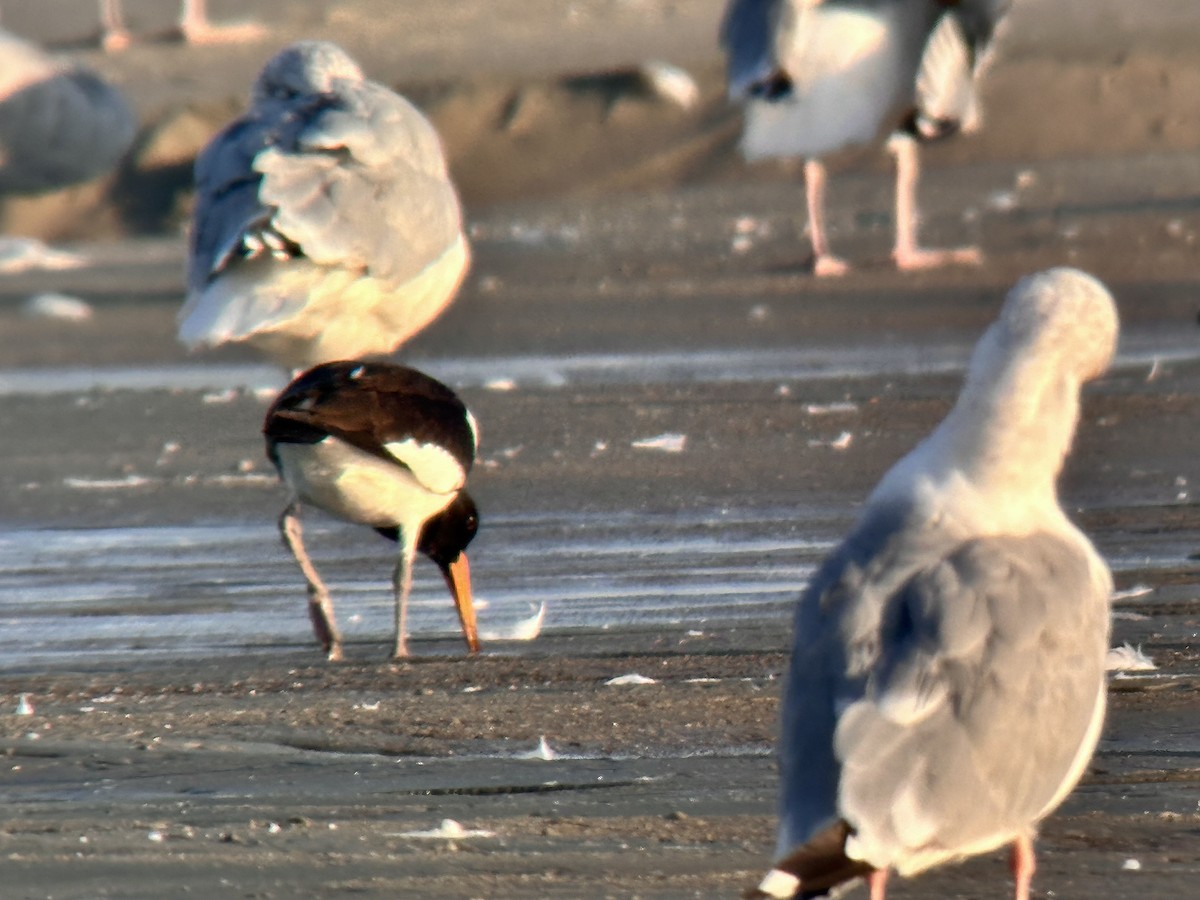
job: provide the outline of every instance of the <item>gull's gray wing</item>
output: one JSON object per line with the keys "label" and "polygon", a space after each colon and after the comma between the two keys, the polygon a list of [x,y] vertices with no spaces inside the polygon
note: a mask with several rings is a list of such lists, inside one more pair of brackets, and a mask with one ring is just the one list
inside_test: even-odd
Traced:
{"label": "gull's gray wing", "polygon": [[288,101],[269,100],[219,134],[196,162],[198,199],[189,265],[189,288],[199,291],[238,254],[243,233],[269,226],[313,262],[360,271],[399,284],[417,275],[460,237],[461,209],[445,168],[438,136],[423,115],[407,101],[375,83],[346,83],[343,91]]}
{"label": "gull's gray wing", "polygon": [[440,141],[431,124],[411,103],[374,82],[358,84],[343,103],[323,111],[300,135],[295,153],[273,148],[258,158],[255,165],[263,174],[262,199],[276,208],[274,226],[317,263],[357,266],[382,279],[401,284],[420,273],[429,263],[443,254],[460,236],[461,218],[457,197],[446,170]]}
{"label": "gull's gray wing", "polygon": [[964,31],[973,46],[977,48],[986,47],[991,41],[1001,21],[1008,13],[1013,4],[1013,0],[958,0],[952,3],[941,0],[943,6],[951,7],[962,22]]}
{"label": "gull's gray wing", "polygon": [[261,173],[255,171],[254,163],[259,154],[272,147],[296,147],[300,132],[324,109],[338,101],[332,95],[297,99],[291,102],[269,101],[253,108],[220,131],[200,153],[195,164],[196,202],[191,233],[187,280],[190,292],[200,291],[213,278],[220,274],[241,251],[243,235],[268,227],[274,210],[260,199]]}
{"label": "gull's gray wing", "polygon": [[781,854],[841,820],[853,831],[847,845],[874,865],[916,870],[990,842],[998,844],[1030,829],[1071,788],[1095,742],[1104,696],[1103,658],[1108,639],[1108,579],[1094,574],[1088,551],[1064,538],[1048,534],[978,538],[956,545],[935,534],[913,534],[899,512],[877,516],[855,532],[825,568],[798,609],[796,645],[785,703],[782,741]]}
{"label": "gull's gray wing", "polygon": [[1011,0],[962,0],[954,4],[941,4],[947,8],[935,22],[923,49],[916,81],[917,128],[924,137],[934,137],[961,129],[970,133],[979,124],[978,80],[988,59],[998,27],[1011,6]]}
{"label": "gull's gray wing", "polygon": [[903,564],[904,536],[909,512],[899,505],[873,510],[821,565],[796,606],[791,663],[782,701],[779,752],[781,783],[779,802],[780,821],[778,854],[784,854],[806,843],[841,819],[837,803],[841,765],[835,754],[835,736],[842,697],[862,695],[862,679],[848,680],[850,647],[841,635],[842,619],[858,611],[879,617],[883,599],[899,586],[912,566]]}
{"label": "gull's gray wing", "polygon": [[727,81],[729,96],[735,99],[750,95],[754,86],[769,78],[777,66],[774,48],[774,29],[780,13],[780,7],[788,0],[731,0],[726,9],[720,28],[719,40],[727,55]]}

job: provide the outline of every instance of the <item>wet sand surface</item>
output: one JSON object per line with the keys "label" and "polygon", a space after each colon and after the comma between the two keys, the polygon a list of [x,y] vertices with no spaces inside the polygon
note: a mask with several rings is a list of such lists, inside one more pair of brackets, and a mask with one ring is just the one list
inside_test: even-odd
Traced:
{"label": "wet sand surface", "polygon": [[[721,3],[573,4],[589,28],[568,29],[542,4],[463,5],[440,45],[421,35],[428,15],[408,3],[390,24],[404,55],[359,22],[380,4],[348,3],[318,21],[307,3],[212,4],[215,16],[277,12],[280,41],[319,25],[360,54],[370,71],[425,91],[465,187],[476,262],[460,300],[402,358],[456,385],[482,424],[481,460],[470,479],[485,522],[471,553],[483,628],[502,631],[545,606],[538,640],[490,639],[481,658],[466,659],[436,572],[419,569],[410,662],[387,661],[390,547],[369,533],[313,515],[305,520],[348,636],[347,663],[325,664],[310,637],[300,577],[274,534],[283,499],[257,429],[283,374],[236,350],[188,358],[172,338],[183,285],[178,209],[158,231],[130,229],[111,193],[84,198],[100,208],[86,269],[5,276],[0,283],[0,622],[3,897],[732,897],[759,878],[773,845],[775,719],[793,599],[883,471],[941,419],[956,394],[967,354],[1016,277],[1049,265],[1074,264],[1103,277],[1117,297],[1125,330],[1115,370],[1085,393],[1083,421],[1062,484],[1063,501],[1115,570],[1114,643],[1140,645],[1160,668],[1112,679],[1105,736],[1082,784],[1043,828],[1035,895],[1065,898],[1188,897],[1200,875],[1200,289],[1200,127],[1173,104],[1200,81],[1200,20],[1188,4],[1162,3],[1136,22],[1106,1],[1107,19],[1071,40],[1079,4],[1039,5],[994,69],[984,133],[933,149],[923,195],[927,242],[979,241],[988,256],[982,268],[900,276],[888,268],[890,176],[870,153],[846,162],[830,185],[836,247],[859,268],[844,280],[818,283],[802,271],[801,190],[783,169],[746,170],[735,158],[736,115],[722,105],[712,32]],[[262,54],[154,43],[109,60],[81,51],[127,83],[145,117],[235,108]],[[689,115],[622,95],[600,116],[593,96],[560,78],[640,61],[658,47],[699,76],[706,101]],[[1003,853],[890,885],[893,897],[1001,898],[1010,892]],[[21,2],[5,3],[5,26],[70,46],[79,28],[50,0],[40,20]],[[86,298],[95,314],[80,323],[25,316],[24,299],[47,289]],[[494,127],[495,81],[529,101],[526,130]],[[35,234],[81,195],[5,211]],[[564,39],[539,56],[526,43],[561,26]],[[653,683],[608,684],[635,673]],[[468,833],[437,831],[450,818]]]}

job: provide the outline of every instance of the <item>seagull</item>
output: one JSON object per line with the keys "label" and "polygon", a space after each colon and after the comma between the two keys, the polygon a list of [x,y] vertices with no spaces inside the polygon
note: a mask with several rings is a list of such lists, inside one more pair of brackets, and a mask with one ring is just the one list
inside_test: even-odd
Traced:
{"label": "seagull", "polygon": [[35,194],[55,190],[91,180],[114,169],[132,145],[137,131],[137,118],[121,91],[92,71],[52,57],[37,46],[0,29],[0,194]]}
{"label": "seagull", "polygon": [[977,87],[996,29],[1012,0],[730,0],[719,35],[727,54],[728,91],[732,99],[745,102],[747,112],[741,148],[746,159],[803,158],[813,271],[818,277],[846,274],[849,264],[831,253],[824,217],[826,173],[822,158],[847,147],[871,143],[891,128],[886,146],[896,163],[894,263],[902,270],[928,269],[948,264],[977,264],[982,260],[978,248],[924,249],[918,245],[916,192],[919,175],[918,144],[978,128],[980,120]]}
{"label": "seagull", "polygon": [[[263,39],[267,30],[259,24],[248,22],[220,25],[211,23],[207,14],[207,0],[182,0],[180,18],[178,24],[178,36],[186,43],[196,45],[248,42]],[[101,27],[101,46],[108,52],[117,52],[127,49],[134,41],[133,36],[124,23],[122,0],[99,0]]]}
{"label": "seagull", "polygon": [[480,650],[466,550],[478,527],[478,511],[463,487],[477,451],[476,421],[455,393],[442,383],[414,369],[386,363],[339,361],[317,366],[295,378],[272,403],[263,425],[267,454],[292,496],[278,522],[282,539],[298,563],[308,583],[309,611],[317,638],[331,661],[342,659],[342,643],[329,593],[303,546],[300,518],[301,503],[308,503],[346,521],[365,524],[400,545],[393,578],[396,623],[394,657],[406,657],[406,609],[418,550],[438,564],[454,599],[469,652]]}
{"label": "seagull", "polygon": [[250,109],[216,135],[196,162],[197,199],[190,241],[187,300],[180,313],[178,338],[191,349],[246,342],[288,369],[303,369],[328,361],[387,356],[449,306],[465,273],[469,256],[457,194],[449,177],[439,138],[429,121],[405,99],[365,77],[356,63],[340,48],[328,42],[304,41],[287,47],[267,62],[254,84]]}
{"label": "seagull", "polygon": [[965,385],[950,413],[925,440],[884,475],[850,534],[820,567],[795,610],[793,650],[782,703],[778,842],[774,867],[749,897],[820,897],[845,882],[866,878],[872,900],[883,900],[889,871],[911,876],[937,865],[1010,845],[1017,900],[1027,900],[1034,868],[1033,840],[1038,823],[1058,806],[1079,780],[1098,741],[1105,708],[1111,574],[1092,544],[1068,519],[1057,499],[1056,482],[1078,421],[1081,384],[1104,373],[1115,352],[1118,328],[1115,306],[1103,284],[1075,269],[1053,269],[1020,280],[974,351]]}
{"label": "seagull", "polygon": [[[209,20],[207,12],[207,0],[181,0],[181,11],[175,34],[186,43],[196,45],[207,45],[223,43],[239,43],[260,40],[266,35],[266,28],[255,23],[248,22],[220,25],[214,24]],[[100,23],[100,45],[107,52],[118,52],[128,49],[136,40],[125,24],[122,0],[98,0]]]}

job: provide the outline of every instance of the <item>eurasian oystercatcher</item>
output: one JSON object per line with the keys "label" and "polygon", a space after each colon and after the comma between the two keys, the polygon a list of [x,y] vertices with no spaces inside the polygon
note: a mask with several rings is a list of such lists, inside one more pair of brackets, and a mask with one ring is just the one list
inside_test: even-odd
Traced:
{"label": "eurasian oystercatcher", "polygon": [[342,641],[328,591],[303,546],[299,516],[302,503],[314,505],[343,520],[367,525],[400,544],[393,580],[395,600],[395,657],[406,657],[406,611],[416,553],[423,552],[440,567],[454,599],[470,653],[479,649],[466,549],[478,527],[478,511],[464,487],[476,454],[477,436],[475,420],[455,393],[440,382],[414,369],[386,363],[341,361],[318,365],[294,379],[271,405],[263,425],[267,453],[292,496],[279,521],[280,532],[307,579],[310,614],[317,637],[331,660],[342,658]]}

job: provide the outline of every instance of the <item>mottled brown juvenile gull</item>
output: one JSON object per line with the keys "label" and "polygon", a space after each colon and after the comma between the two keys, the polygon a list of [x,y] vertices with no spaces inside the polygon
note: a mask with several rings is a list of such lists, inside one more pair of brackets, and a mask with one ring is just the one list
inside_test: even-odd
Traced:
{"label": "mottled brown juvenile gull", "polygon": [[919,174],[918,143],[977,128],[979,122],[977,80],[995,29],[1012,0],[730,0],[722,26],[720,39],[728,55],[728,81],[730,97],[747,103],[742,149],[747,159],[804,158],[813,272],[819,276],[842,275],[849,266],[830,251],[824,215],[826,173],[821,159],[846,147],[870,143],[892,128],[887,146],[896,161],[895,236],[893,259],[900,269],[923,269],[950,263],[975,263],[981,258],[976,248],[929,250],[918,246],[916,190]]}
{"label": "mottled brown juvenile gull", "polygon": [[0,29],[0,194],[30,194],[59,189],[87,181],[113,169],[132,145],[137,127],[135,115],[119,90],[89,70],[50,56],[37,46]]}
{"label": "mottled brown juvenile gull", "polygon": [[448,175],[440,141],[429,121],[404,98],[365,77],[354,60],[332,43],[309,41],[289,46],[267,62],[254,85],[250,110],[219,132],[196,162],[197,199],[188,260],[188,299],[180,314],[179,339],[192,348],[244,341],[288,368],[306,368],[320,362],[385,356],[430,323],[452,301],[469,261],[457,195]]}
{"label": "mottled brown juvenile gull", "polygon": [[931,435],[884,476],[851,533],[820,568],[796,608],[793,654],[782,705],[780,818],[776,862],[753,896],[816,897],[860,876],[869,880],[872,900],[881,900],[888,871],[910,876],[936,865],[1011,844],[1017,899],[1027,899],[1034,866],[1032,841],[1039,821],[1055,809],[1079,779],[1099,737],[1105,705],[1105,659],[1108,645],[1111,574],[1087,538],[1070,522],[1057,501],[1056,480],[1076,429],[1081,384],[1104,373],[1115,350],[1118,328],[1115,306],[1102,284],[1075,269],[1055,269],[1021,280],[974,351],[965,385],[953,409]]}

